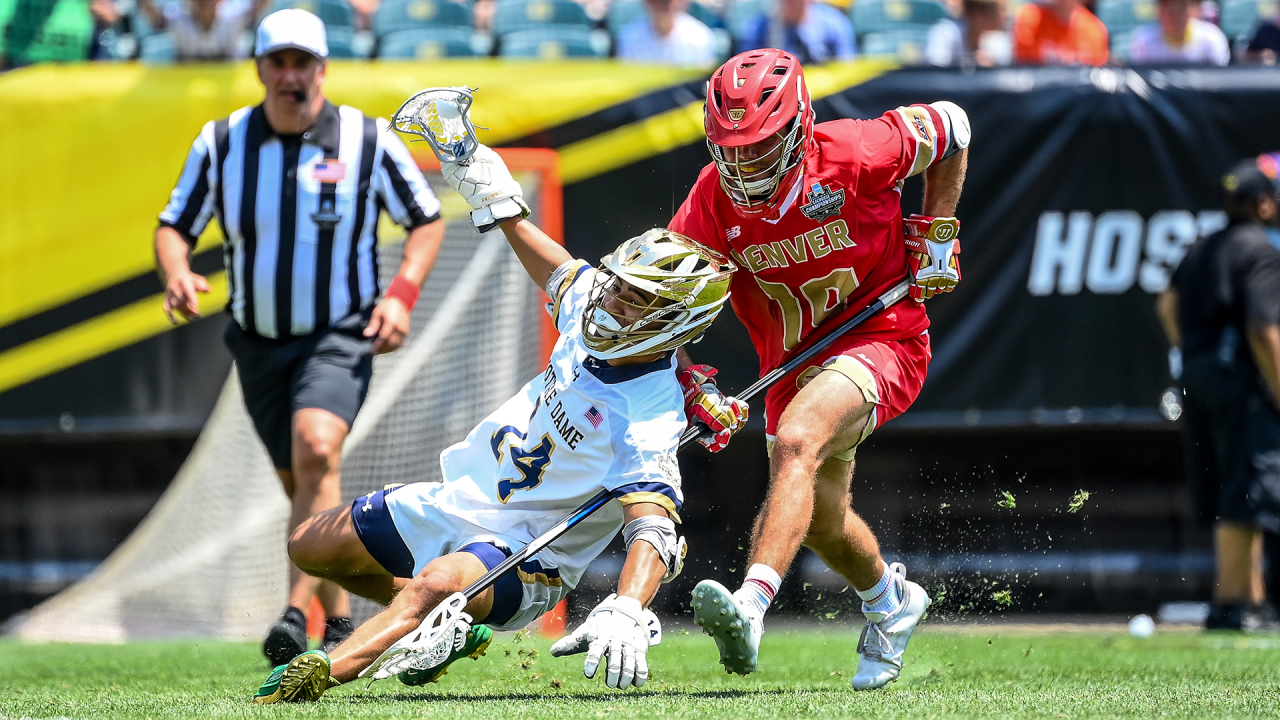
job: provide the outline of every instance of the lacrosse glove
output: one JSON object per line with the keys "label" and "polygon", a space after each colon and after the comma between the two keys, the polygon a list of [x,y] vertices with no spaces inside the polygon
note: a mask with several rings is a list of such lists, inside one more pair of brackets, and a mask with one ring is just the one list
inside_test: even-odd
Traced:
{"label": "lacrosse glove", "polygon": [[961,279],[958,257],[960,253],[960,244],[958,239],[959,221],[953,217],[932,217],[912,214],[904,223],[906,245],[908,250],[908,267],[910,278],[909,295],[918,302],[922,302],[937,293],[951,292]]}
{"label": "lacrosse glove", "polygon": [[488,232],[504,221],[517,217],[528,217],[530,211],[522,196],[522,187],[513,178],[501,157],[482,143],[473,155],[462,163],[445,162],[442,166],[442,172],[449,186],[464,197],[472,209],[471,220],[474,227],[481,233]]}
{"label": "lacrosse glove", "polygon": [[606,686],[626,690],[629,686],[642,687],[648,680],[647,652],[648,646],[660,644],[661,630],[656,615],[642,607],[638,600],[611,594],[594,609],[583,623],[574,632],[558,641],[549,650],[555,658],[586,652],[584,676],[594,679],[602,659],[606,662]]}
{"label": "lacrosse glove", "polygon": [[693,365],[677,374],[684,398],[686,415],[690,422],[703,425],[711,431],[711,436],[700,435],[696,440],[712,452],[718,452],[727,446],[733,434],[744,426],[749,416],[749,407],[746,402],[726,396],[719,391],[714,379],[718,371],[709,365]]}

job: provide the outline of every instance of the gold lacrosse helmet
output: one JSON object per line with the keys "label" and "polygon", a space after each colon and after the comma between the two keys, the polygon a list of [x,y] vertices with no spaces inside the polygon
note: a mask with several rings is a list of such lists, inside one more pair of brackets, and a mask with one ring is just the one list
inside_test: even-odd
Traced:
{"label": "gold lacrosse helmet", "polygon": [[[605,360],[667,351],[696,340],[720,312],[729,296],[730,278],[736,267],[728,259],[685,236],[665,229],[652,229],[637,237],[631,238],[601,260],[582,319],[584,345],[592,356]],[[627,305],[634,310],[627,314],[616,309]],[[640,293],[627,292],[627,285]],[[605,308],[607,304],[615,308],[614,313]]]}

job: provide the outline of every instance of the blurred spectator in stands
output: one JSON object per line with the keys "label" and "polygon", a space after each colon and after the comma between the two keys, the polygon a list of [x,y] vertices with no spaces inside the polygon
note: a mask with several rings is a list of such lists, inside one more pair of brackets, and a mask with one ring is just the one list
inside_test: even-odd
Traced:
{"label": "blurred spectator in stands", "polygon": [[0,0],[0,33],[4,34],[0,46],[0,69],[49,60],[64,62],[82,61],[88,58],[93,41],[95,20],[92,11],[86,12],[85,3],[60,0]]}
{"label": "blurred spectator in stands", "polygon": [[1133,31],[1129,53],[1129,63],[1136,64],[1179,63],[1227,66],[1231,56],[1228,40],[1219,27],[1193,16],[1199,13],[1197,0],[1159,0],[1157,22],[1143,25]]}
{"label": "blurred spectator in stands", "polygon": [[660,64],[695,66],[709,66],[717,61],[715,36],[710,28],[687,13],[688,0],[644,0],[645,14],[628,23],[618,31],[616,41],[617,57],[622,60]]}
{"label": "blurred spectator in stands", "polygon": [[1182,353],[1180,377],[1184,395],[1183,434],[1192,499],[1200,521],[1214,528],[1217,582],[1206,629],[1276,629],[1275,610],[1266,604],[1262,570],[1262,531],[1280,532],[1280,229],[1280,183],[1277,179],[1278,153],[1240,162],[1223,176],[1224,206],[1230,221],[1226,228],[1192,244],[1158,303],[1158,313],[1170,343]]}
{"label": "blurred spectator in stands", "polygon": [[1280,19],[1273,18],[1262,21],[1243,53],[1243,61],[1247,63],[1271,65],[1275,65],[1280,54]]}
{"label": "blurred spectator in stands", "polygon": [[1014,27],[1014,60],[1019,63],[1057,65],[1070,64],[1104,65],[1109,57],[1107,29],[1099,19],[1082,6],[1080,0],[1049,0],[1042,3],[1027,3],[1017,11]]}
{"label": "blurred spectator in stands", "polygon": [[1012,58],[1012,40],[1007,30],[1007,17],[1005,0],[963,0],[960,16],[956,19],[944,19],[932,26],[927,35],[924,54],[927,62],[934,65],[943,66],[970,64],[985,67],[1009,65]]}
{"label": "blurred spectator in stands", "polygon": [[360,30],[370,30],[372,26],[372,17],[376,12],[380,4],[380,0],[348,0],[353,10],[355,29]]}
{"label": "blurred spectator in stands", "polygon": [[246,33],[252,30],[255,18],[265,9],[268,0],[184,0],[167,4],[158,9],[152,0],[139,0],[139,6],[156,29],[168,31],[173,38],[176,60],[180,62],[194,62],[239,59],[247,56],[249,48],[244,41]]}
{"label": "blurred spectator in stands", "polygon": [[795,55],[803,65],[850,59],[857,55],[853,27],[847,15],[828,5],[810,0],[779,0],[776,16],[766,11],[746,23],[742,38],[737,38],[738,46],[736,52],[768,47],[783,49]]}
{"label": "blurred spectator in stands", "polygon": [[109,51],[99,42],[103,32],[112,27],[119,21],[122,15],[114,0],[91,0],[89,8],[94,24],[93,36],[94,40],[88,56],[96,60],[110,58]]}

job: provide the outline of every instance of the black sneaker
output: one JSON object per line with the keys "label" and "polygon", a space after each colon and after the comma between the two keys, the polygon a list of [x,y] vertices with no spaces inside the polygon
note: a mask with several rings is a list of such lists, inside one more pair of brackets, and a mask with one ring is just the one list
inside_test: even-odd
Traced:
{"label": "black sneaker", "polygon": [[1228,605],[1212,603],[1205,621],[1205,630],[1242,630],[1243,606],[1234,604]]}
{"label": "black sneaker", "polygon": [[308,645],[306,630],[306,618],[302,611],[293,607],[289,607],[269,632],[263,643],[263,652],[273,667],[289,663],[293,658],[307,651]]}
{"label": "black sneaker", "polygon": [[321,648],[326,654],[331,652],[339,645],[351,636],[354,628],[349,618],[344,617],[326,619],[326,626]]}

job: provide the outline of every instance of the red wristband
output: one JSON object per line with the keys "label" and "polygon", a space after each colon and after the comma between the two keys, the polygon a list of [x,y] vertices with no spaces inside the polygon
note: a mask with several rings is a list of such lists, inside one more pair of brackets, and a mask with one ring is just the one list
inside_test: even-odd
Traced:
{"label": "red wristband", "polygon": [[420,290],[404,277],[397,275],[391,282],[386,291],[385,297],[390,298],[395,298],[401,301],[408,310],[412,310],[419,296]]}

